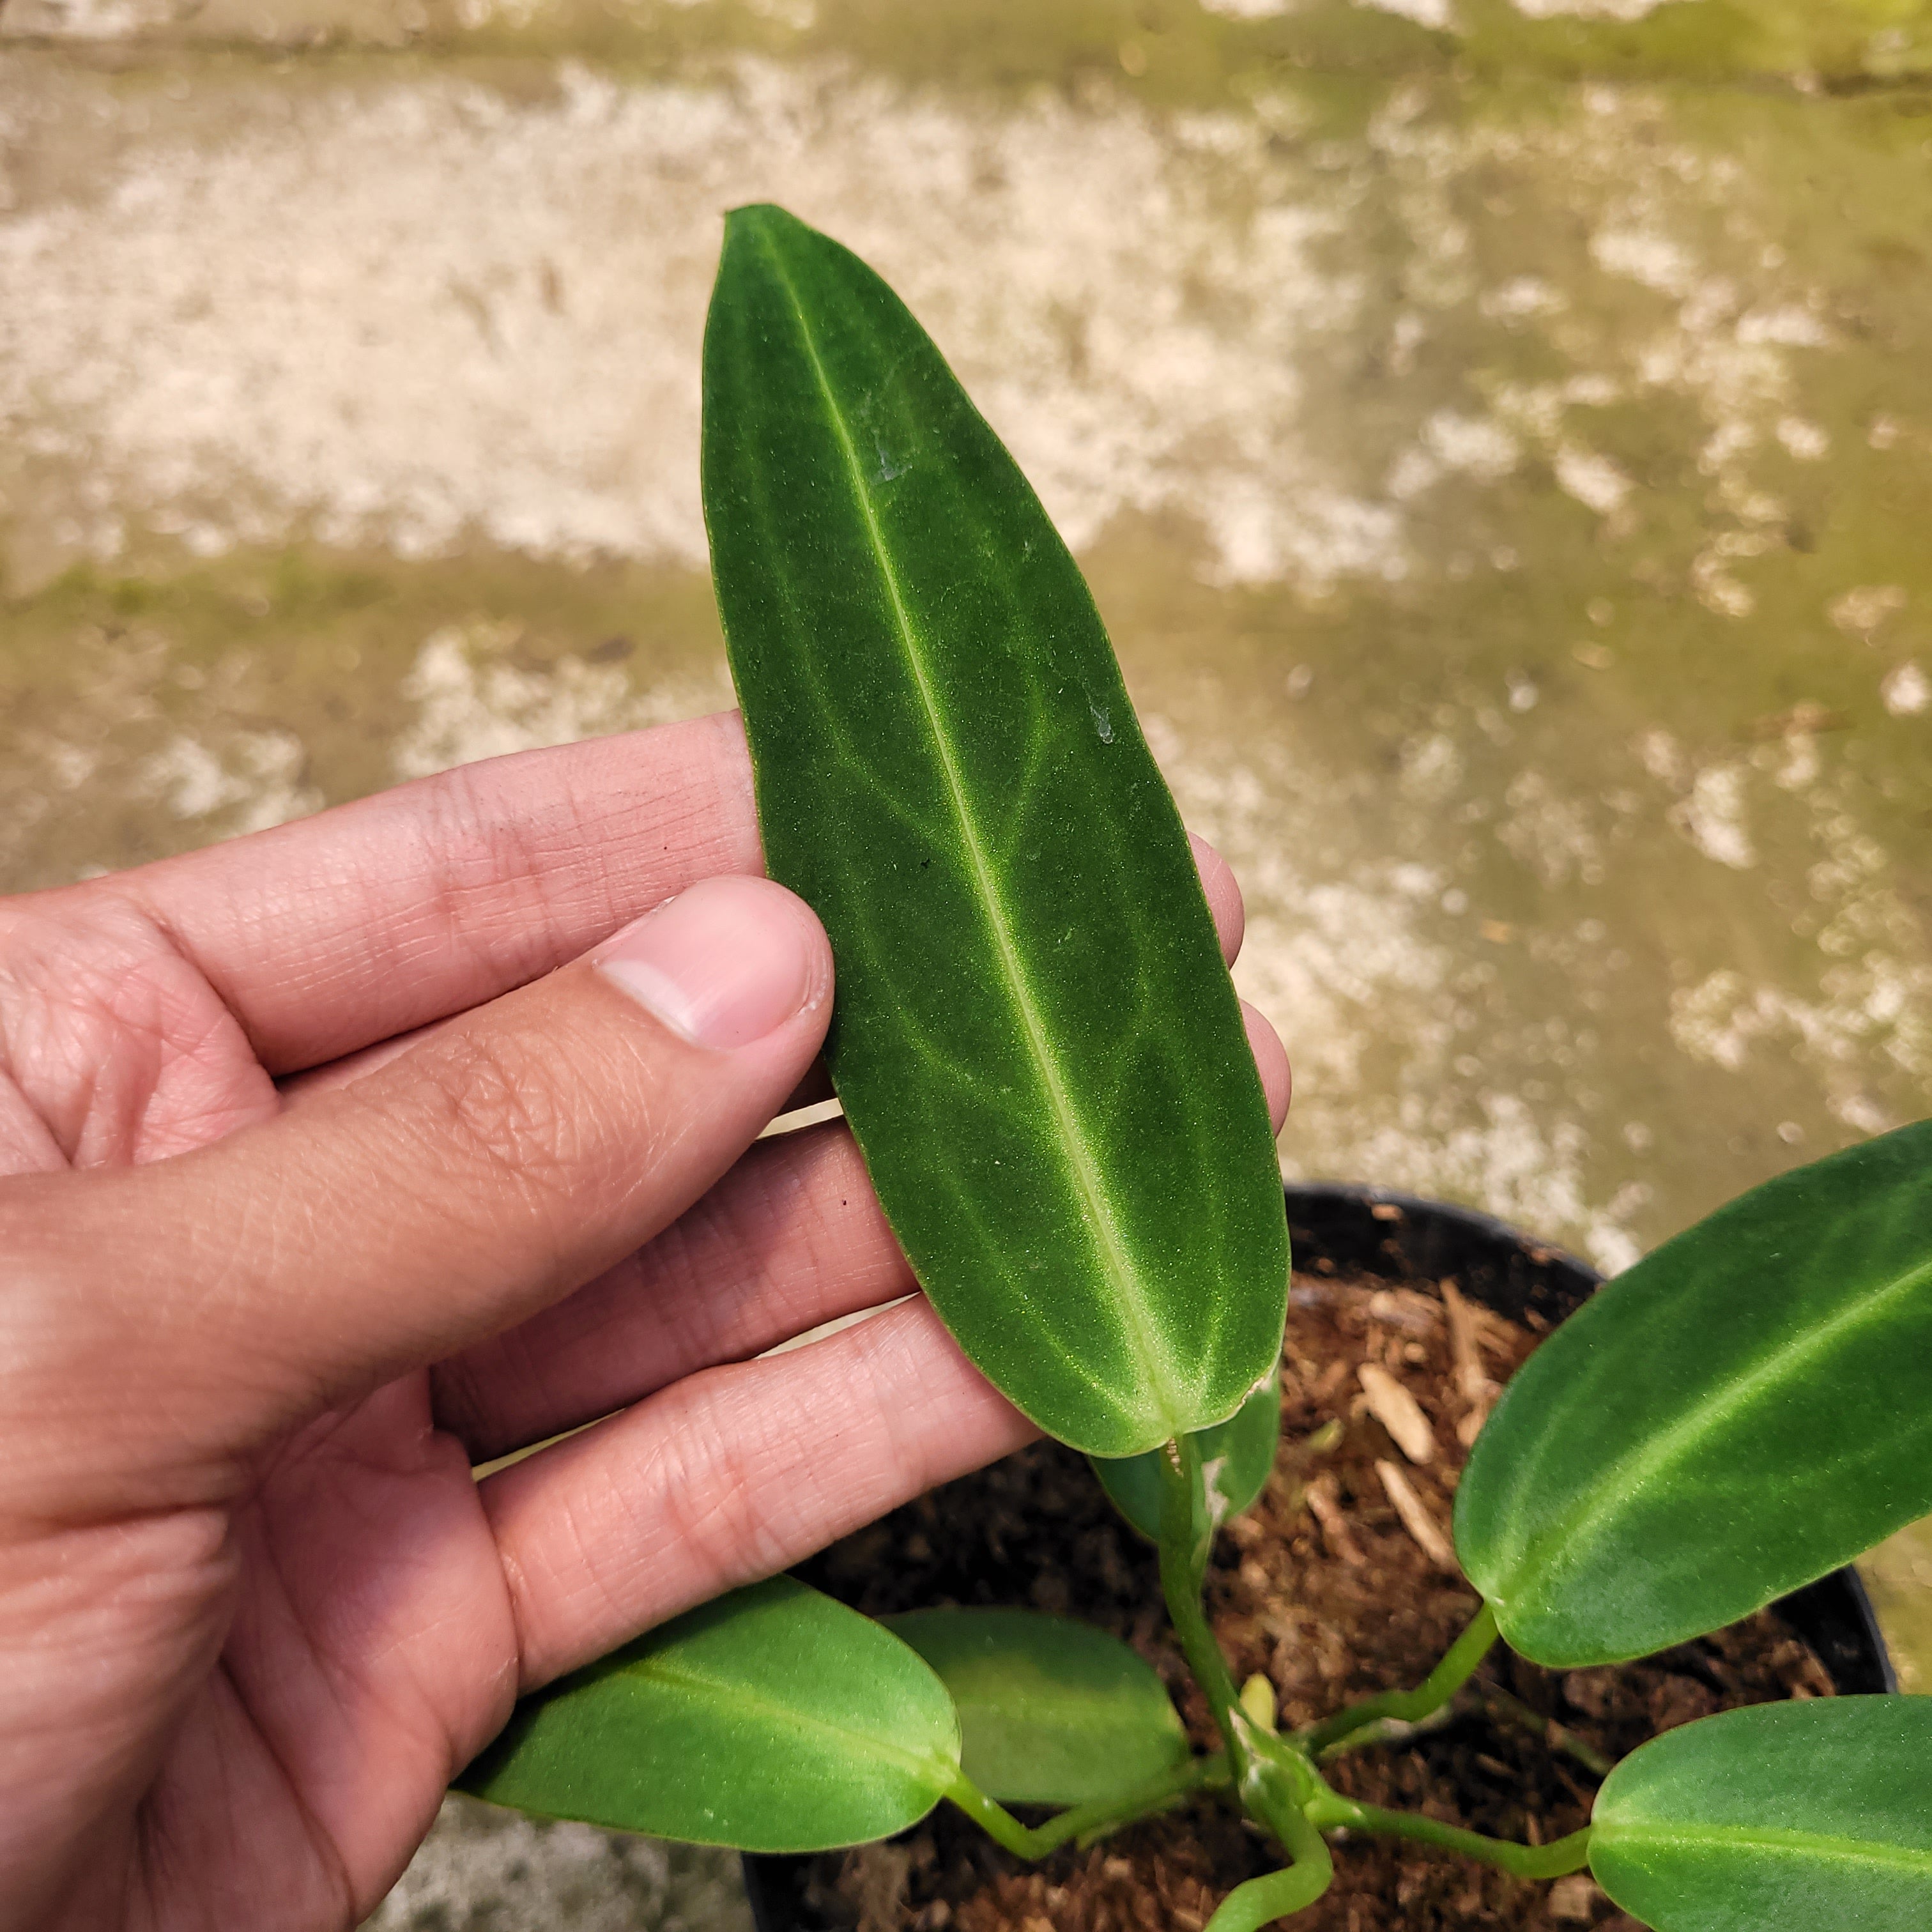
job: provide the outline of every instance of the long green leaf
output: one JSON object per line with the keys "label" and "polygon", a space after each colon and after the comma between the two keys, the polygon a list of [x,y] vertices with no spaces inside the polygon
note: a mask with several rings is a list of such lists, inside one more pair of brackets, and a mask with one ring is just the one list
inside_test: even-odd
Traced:
{"label": "long green leaf", "polygon": [[1538,1349],[1514,1381],[1476,1444],[1457,1494],[1455,1535],[1460,1559],[1514,1648],[1546,1665],[1577,1665],[1629,1658],[1724,1625],[1854,1557],[1932,1508],[1932,1121],[1871,1141],[1764,1184],[1678,1237],[1608,1285]]}
{"label": "long green leaf", "polygon": [[1594,1876],[1617,1904],[1663,1932],[1918,1932],[1932,1924],[1932,1700],[1872,1696],[1774,1704],[1733,1711],[1671,1731],[1624,1759],[1600,1789],[1594,1805],[1589,1859]]}
{"label": "long green leaf", "polygon": [[[1201,1498],[1205,1528],[1216,1528],[1253,1504],[1273,1469],[1280,1433],[1281,1390],[1278,1364],[1260,1387],[1253,1390],[1232,1418],[1200,1433],[1199,1444],[1205,1496]],[[1158,1450],[1126,1460],[1093,1459],[1096,1474],[1110,1498],[1132,1524],[1150,1540],[1159,1540],[1161,1501]]]}
{"label": "long green leaf", "polygon": [[1274,1358],[1286,1316],[1287,1235],[1267,1109],[1182,825],[1141,734],[1088,588],[1029,486],[905,307],[857,257],[774,207],[731,215],[704,343],[704,488],[719,603],[752,746],[767,863],[818,911],[832,938],[839,980],[828,1063],[885,1210],[930,1298],[975,1363],[1046,1430],[1090,1453],[1121,1456],[1228,1417]]}
{"label": "long green leaf", "polygon": [[506,1807],[656,1835],[759,1852],[803,1852],[869,1841],[916,1822],[944,1792],[958,1767],[958,1725],[945,1688],[918,1655],[876,1623],[782,1576],[719,1598],[520,1702],[507,1729],[459,1779],[458,1788]]}
{"label": "long green leaf", "polygon": [[964,1608],[919,1610],[886,1619],[886,1627],[922,1655],[945,1684],[958,1711],[965,1773],[987,1795],[1004,1802],[1070,1805],[1116,1796],[1150,1783],[1190,1754],[1185,1733],[1160,1678],[1136,1653],[1108,1634],[1080,1622],[1022,1610]]}

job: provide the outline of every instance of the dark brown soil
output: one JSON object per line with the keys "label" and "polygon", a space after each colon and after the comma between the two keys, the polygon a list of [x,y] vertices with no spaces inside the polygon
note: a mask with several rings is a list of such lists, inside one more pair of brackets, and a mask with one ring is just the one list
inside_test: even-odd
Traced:
{"label": "dark brown soil", "polygon": [[[1260,1671],[1274,1684],[1284,1729],[1313,1721],[1359,1696],[1420,1682],[1479,1607],[1468,1586],[1430,1557],[1390,1500],[1384,1465],[1446,1536],[1465,1436],[1535,1338],[1482,1309],[1427,1292],[1298,1275],[1284,1372],[1283,1434],[1274,1474],[1258,1504],[1218,1540],[1208,1606],[1238,1682]],[[1612,1760],[1660,1731],[1725,1707],[1832,1692],[1831,1679],[1802,1641],[1771,1614],[1628,1667],[1547,1672],[1497,1647],[1444,1728],[1330,1762],[1330,1780],[1348,1795],[1520,1840],[1545,1843],[1586,1824],[1597,1778],[1551,1736]],[[945,1603],[1027,1606],[1084,1617],[1126,1640],[1160,1670],[1199,1746],[1214,1747],[1214,1724],[1168,1630],[1152,1551],[1114,1512],[1081,1456],[1045,1442],[921,1499],[824,1552],[803,1574],[868,1614]],[[805,1880],[806,1904],[825,1927],[879,1932],[1197,1932],[1231,1887],[1282,1862],[1226,1805],[1205,1799],[1036,1867],[1011,1858],[946,1805],[897,1841],[814,1860]],[[1634,1928],[1584,1876],[1532,1885],[1451,1856],[1382,1840],[1338,1839],[1332,1889],[1292,1922],[1297,1932],[1448,1932],[1453,1928]],[[1406,1455],[1372,1410],[1360,1373],[1365,1363],[1382,1369],[1412,1396],[1429,1423],[1433,1452],[1420,1464]],[[1308,1440],[1332,1422],[1328,1448]]]}

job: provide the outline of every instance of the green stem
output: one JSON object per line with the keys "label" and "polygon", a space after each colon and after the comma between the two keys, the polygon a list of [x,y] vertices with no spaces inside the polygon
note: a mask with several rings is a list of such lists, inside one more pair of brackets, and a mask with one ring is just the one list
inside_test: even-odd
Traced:
{"label": "green stem", "polygon": [[1352,1801],[1330,1790],[1313,1800],[1306,1809],[1310,1820],[1323,1831],[1342,1827],[1375,1834],[1397,1837],[1451,1850],[1491,1864],[1524,1879],[1551,1879],[1581,1869],[1586,1864],[1592,1830],[1588,1827],[1541,1847],[1490,1838],[1418,1814],[1392,1811]]}
{"label": "green stem", "polygon": [[1204,1611],[1201,1595],[1212,1534],[1204,1509],[1196,1506],[1202,1492],[1198,1442],[1185,1434],[1164,1444],[1160,1452],[1161,1492],[1160,1572],[1164,1596],[1189,1667],[1209,1702],[1223,1738],[1233,1786],[1244,1811],[1294,1854],[1298,1837],[1308,1840],[1307,1858],[1325,1862],[1328,1855],[1302,1816],[1302,1803],[1324,1787],[1312,1761],[1298,1743],[1258,1723],[1241,1703],[1228,1666]]}
{"label": "green stem", "polygon": [[1323,1763],[1356,1750],[1376,1747],[1404,1745],[1448,1726],[1460,1712],[1462,1700],[1460,1697],[1420,1720],[1412,1724],[1393,1718],[1377,1720],[1324,1749],[1318,1760]]}
{"label": "green stem", "polygon": [[1042,1859],[1071,1840],[1103,1834],[1161,1810],[1192,1792],[1227,1786],[1229,1777],[1226,1758],[1219,1754],[1208,1757],[1190,1758],[1158,1779],[1120,1796],[1092,1801],[1060,1813],[1038,1827],[1028,1827],[982,1792],[961,1772],[946,1795],[1004,1848],[1029,1860]]}
{"label": "green stem", "polygon": [[1607,1777],[1614,1767],[1614,1761],[1554,1720],[1544,1718],[1532,1708],[1499,1688],[1480,1680],[1469,1687],[1471,1696],[1486,1707],[1492,1716],[1504,1718],[1542,1737],[1549,1747],[1564,1752],[1599,1779]]}
{"label": "green stem", "polygon": [[1472,1675],[1497,1638],[1497,1627],[1493,1612],[1486,1603],[1421,1686],[1412,1690],[1383,1693],[1348,1707],[1298,1735],[1297,1741],[1311,1756],[1319,1756],[1366,1726],[1388,1718],[1413,1724],[1425,1719],[1450,1700]]}
{"label": "green stem", "polygon": [[1298,1810],[1291,1820],[1285,1817],[1286,1840],[1294,1861],[1290,1867],[1246,1882],[1228,1894],[1208,1922],[1205,1932],[1255,1932],[1274,1919],[1299,1911],[1318,1900],[1328,1888],[1334,1876],[1332,1857],[1324,1841],[1306,1816]]}
{"label": "green stem", "polygon": [[1162,1445],[1160,1454],[1161,1508],[1159,1557],[1161,1582],[1168,1612],[1190,1670],[1210,1702],[1238,1780],[1241,1780],[1250,1756],[1245,1715],[1226,1660],[1206,1618],[1201,1600],[1210,1538],[1200,1532],[1195,1502],[1201,1481],[1198,1447],[1192,1436],[1183,1436]]}

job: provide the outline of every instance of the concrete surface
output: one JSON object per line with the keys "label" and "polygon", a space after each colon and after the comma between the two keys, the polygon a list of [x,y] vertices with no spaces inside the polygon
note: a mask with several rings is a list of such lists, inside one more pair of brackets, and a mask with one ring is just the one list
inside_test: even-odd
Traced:
{"label": "concrete surface", "polygon": [[[1297,1062],[1290,1172],[1370,1178],[1477,1202],[1616,1266],[1750,1182],[1932,1107],[1932,8],[1903,0],[940,0],[915,10],[874,0],[475,0],[381,8],[347,0],[4,0],[0,40],[0,879],[28,886],[244,830],[468,757],[693,712],[727,701],[695,489],[698,344],[723,208],[776,197],[867,254],[926,319],[1079,549],[1188,816],[1235,860],[1250,892],[1244,988],[1277,1020]],[[609,1850],[592,1834],[466,1835],[452,1822],[380,1922],[457,1927],[553,1923],[559,1885],[605,1883],[623,1924],[718,1924],[716,1862]],[[1932,1669],[1932,1536],[1918,1532],[1870,1566],[1908,1671]]]}

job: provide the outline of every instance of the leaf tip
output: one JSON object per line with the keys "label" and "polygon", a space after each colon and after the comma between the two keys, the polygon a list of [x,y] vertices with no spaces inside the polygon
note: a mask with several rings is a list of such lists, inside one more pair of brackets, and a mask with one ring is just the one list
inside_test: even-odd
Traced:
{"label": "leaf tip", "polygon": [[724,219],[727,236],[762,232],[768,236],[787,231],[804,231],[807,226],[779,205],[769,201],[743,204],[726,211]]}

